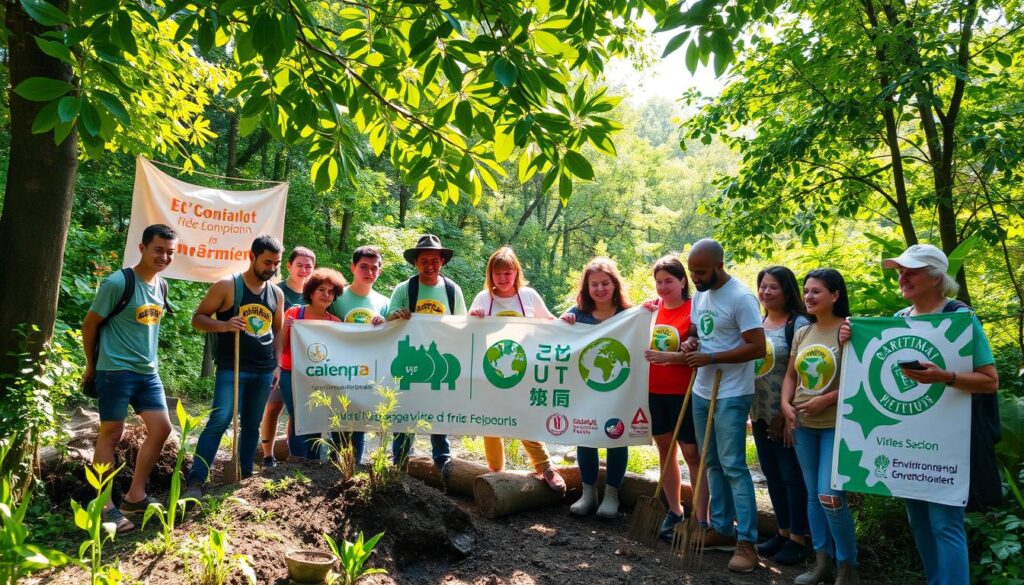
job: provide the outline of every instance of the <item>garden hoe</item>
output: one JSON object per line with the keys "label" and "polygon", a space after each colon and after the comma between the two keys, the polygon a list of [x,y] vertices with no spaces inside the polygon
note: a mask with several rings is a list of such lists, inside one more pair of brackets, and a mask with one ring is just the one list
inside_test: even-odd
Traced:
{"label": "garden hoe", "polygon": [[[652,547],[657,540],[661,522],[666,513],[666,507],[661,497],[663,479],[670,464],[677,464],[674,457],[666,457],[653,496],[640,496],[634,509],[628,534],[629,538]],[[692,390],[696,375],[696,370],[693,370],[687,388],[687,392],[672,435],[674,441],[678,436],[685,413],[689,405]]]}
{"label": "garden hoe", "polygon": [[691,568],[699,567],[703,557],[707,527],[697,521],[696,507],[700,499],[708,452],[717,398],[722,375],[722,370],[716,370],[710,401],[698,473],[697,478],[691,478],[694,510],[685,524],[681,523],[676,525],[673,537],[671,559]]}
{"label": "garden hoe", "polygon": [[239,352],[240,332],[235,330],[234,347],[234,374],[232,419],[233,427],[232,450],[231,458],[223,468],[223,484],[232,484],[239,483],[241,474],[240,474],[238,446],[238,412],[239,390]]}

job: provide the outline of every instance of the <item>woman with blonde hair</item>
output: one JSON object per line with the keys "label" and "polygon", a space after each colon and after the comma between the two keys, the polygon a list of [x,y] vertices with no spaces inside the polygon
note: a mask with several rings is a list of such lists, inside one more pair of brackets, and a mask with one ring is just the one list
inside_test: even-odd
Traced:
{"label": "woman with blonde hair", "polygon": [[[485,287],[474,299],[470,308],[469,315],[477,317],[517,317],[553,319],[542,298],[535,290],[527,286],[527,282],[522,273],[521,263],[513,250],[507,246],[499,249],[491,255],[486,268]],[[551,465],[550,456],[544,444],[536,441],[522,440],[522,444],[533,465],[538,479],[543,479],[553,491],[565,492],[566,485],[563,479]],[[501,437],[484,437],[485,454],[489,468],[493,471],[503,471],[505,462],[504,446]]]}
{"label": "woman with blonde hair", "polygon": [[[579,281],[576,304],[560,317],[569,324],[579,323],[589,325],[598,324],[629,308],[631,304],[615,261],[605,257],[595,257],[585,267]],[[625,475],[628,459],[628,447],[614,447],[607,449],[607,465],[604,497],[597,509],[597,516],[604,518],[614,518],[618,513],[619,500],[618,491]],[[588,515],[597,505],[596,485],[599,469],[598,452],[596,448],[579,446],[577,450],[577,463],[581,471],[582,494],[579,500],[571,506],[570,511],[578,515]]]}

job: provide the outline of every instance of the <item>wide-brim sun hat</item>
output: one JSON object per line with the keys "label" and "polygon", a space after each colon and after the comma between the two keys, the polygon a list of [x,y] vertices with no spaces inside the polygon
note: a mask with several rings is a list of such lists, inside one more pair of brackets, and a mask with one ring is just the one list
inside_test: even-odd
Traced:
{"label": "wide-brim sun hat", "polygon": [[414,247],[405,250],[403,254],[404,258],[411,264],[415,265],[419,253],[423,251],[436,251],[440,252],[443,263],[446,264],[451,260],[454,254],[453,250],[442,246],[440,240],[436,235],[430,234],[425,234],[420,237]]}
{"label": "wide-brim sun hat", "polygon": [[883,268],[888,269],[893,269],[899,267],[914,269],[926,267],[931,267],[944,271],[948,271],[949,265],[947,256],[943,251],[933,245],[925,244],[909,246],[900,256],[893,258],[883,259],[882,264]]}

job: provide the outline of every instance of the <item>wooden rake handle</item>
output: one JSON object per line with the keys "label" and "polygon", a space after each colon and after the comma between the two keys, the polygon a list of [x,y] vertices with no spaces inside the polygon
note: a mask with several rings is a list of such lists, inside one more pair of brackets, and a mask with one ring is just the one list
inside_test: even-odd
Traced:
{"label": "wooden rake handle", "polygon": [[[697,374],[697,370],[693,369],[688,383],[687,390],[682,407],[678,416],[671,440],[675,441],[683,422],[685,413],[689,405],[695,380]],[[666,456],[661,468],[657,485],[653,496],[657,498],[662,489],[663,483],[663,479],[667,471],[669,464],[673,462],[673,458]]]}
{"label": "wooden rake handle", "polygon": [[706,465],[706,461],[712,428],[713,420],[719,388],[722,375],[722,370],[716,370],[710,401],[701,454],[698,476],[690,479],[693,486],[693,505],[696,507],[700,497]]}
{"label": "wooden rake handle", "polygon": [[235,330],[234,339],[234,369],[233,392],[233,408],[232,413],[233,429],[232,452],[232,463],[237,469],[239,464],[238,459],[238,449],[237,445],[238,437],[238,413],[239,391],[239,372],[240,342],[240,332]]}

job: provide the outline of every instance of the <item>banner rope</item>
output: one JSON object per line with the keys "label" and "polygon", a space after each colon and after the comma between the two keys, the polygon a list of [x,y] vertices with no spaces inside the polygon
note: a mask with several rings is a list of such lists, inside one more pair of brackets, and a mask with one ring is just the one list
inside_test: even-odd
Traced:
{"label": "banner rope", "polygon": [[221,175],[195,170],[186,171],[183,167],[177,166],[172,164],[150,159],[146,159],[143,157],[139,157],[149,162],[167,168],[176,169],[188,173],[201,175],[213,178],[235,181],[239,181],[261,183],[275,185],[287,184],[287,181],[273,181],[269,180],[253,179],[242,177],[233,177]]}

